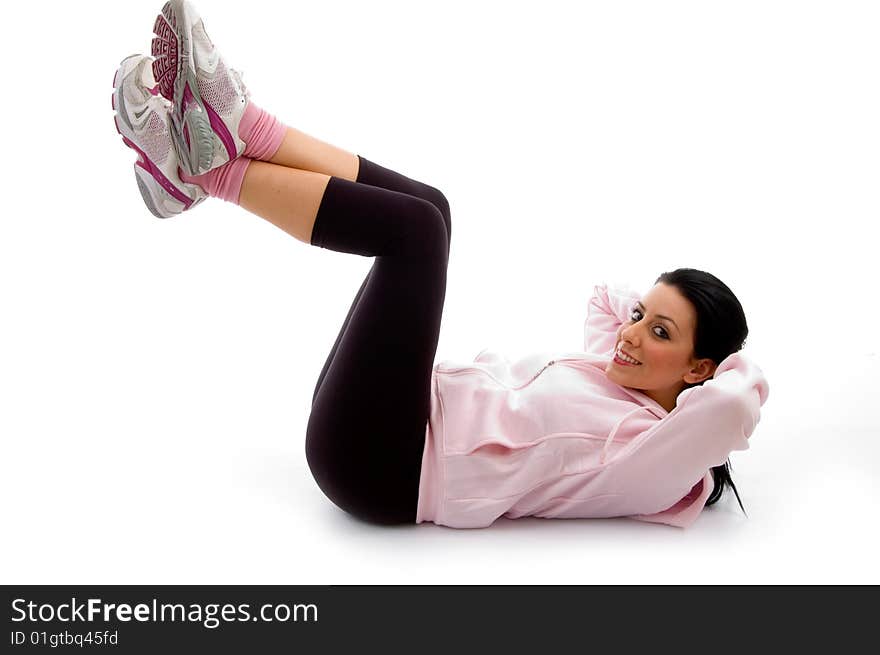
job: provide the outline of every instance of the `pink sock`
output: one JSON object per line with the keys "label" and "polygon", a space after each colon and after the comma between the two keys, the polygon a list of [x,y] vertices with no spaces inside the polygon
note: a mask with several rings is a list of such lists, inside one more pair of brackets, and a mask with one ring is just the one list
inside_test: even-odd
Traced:
{"label": "pink sock", "polygon": [[209,196],[218,197],[226,201],[238,205],[241,188],[247,168],[252,160],[244,156],[240,156],[235,159],[219,167],[197,176],[191,176],[180,168],[178,172],[182,181],[199,185]]}
{"label": "pink sock", "polygon": [[267,161],[273,157],[278,150],[286,134],[287,126],[272,115],[257,106],[250,100],[239,124],[238,132],[239,136],[246,144],[243,156],[253,159]]}
{"label": "pink sock", "polygon": [[239,205],[240,191],[248,165],[254,159],[266,161],[272,158],[279,148],[286,133],[287,126],[270,114],[249,101],[239,124],[238,133],[246,145],[242,155],[224,165],[198,176],[191,176],[180,170],[181,181],[200,185],[208,195]]}

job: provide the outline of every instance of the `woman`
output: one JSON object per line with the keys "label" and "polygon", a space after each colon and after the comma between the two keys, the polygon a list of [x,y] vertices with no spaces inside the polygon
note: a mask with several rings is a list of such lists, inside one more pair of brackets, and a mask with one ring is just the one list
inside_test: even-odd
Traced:
{"label": "woman", "polygon": [[739,301],[721,281],[707,273],[685,269],[663,274],[647,295],[597,285],[585,324],[585,352],[539,354],[514,363],[485,350],[469,365],[434,364],[444,300],[451,231],[450,206],[441,191],[287,127],[253,103],[237,72],[226,67],[190,2],[175,0],[166,4],[154,25],[153,58],[137,55],[124,59],[114,79],[113,107],[124,142],[140,154],[135,170],[140,191],[150,211],[163,219],[178,214],[213,196],[239,205],[309,245],[375,258],[317,381],[306,436],[306,457],[319,488],[340,508],[364,520],[384,524],[430,522],[455,527],[485,527],[501,516],[580,517],[622,516],[686,527],[731,482],[725,462],[731,450],[745,450],[770,389],[760,369],[738,353],[748,332]]}

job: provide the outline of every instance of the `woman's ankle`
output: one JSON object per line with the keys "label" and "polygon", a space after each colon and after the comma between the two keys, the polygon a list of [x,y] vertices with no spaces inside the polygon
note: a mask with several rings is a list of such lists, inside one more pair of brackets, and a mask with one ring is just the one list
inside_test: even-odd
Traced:
{"label": "woman's ankle", "polygon": [[180,169],[180,176],[182,181],[200,186],[209,196],[221,198],[225,201],[238,205],[242,184],[248,167],[252,160],[243,155],[233,160],[204,174],[194,176],[190,176]]}
{"label": "woman's ankle", "polygon": [[239,137],[244,141],[246,145],[242,156],[263,161],[269,161],[278,150],[285,136],[287,126],[271,114],[249,101],[238,128]]}

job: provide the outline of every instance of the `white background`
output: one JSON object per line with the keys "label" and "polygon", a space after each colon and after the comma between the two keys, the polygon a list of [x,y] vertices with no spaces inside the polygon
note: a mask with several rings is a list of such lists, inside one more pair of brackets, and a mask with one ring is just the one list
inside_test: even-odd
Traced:
{"label": "white background", "polygon": [[388,529],[352,520],[322,495],[305,464],[304,435],[314,383],[371,259],[312,248],[236,206],[213,199],[174,219],[158,220],[146,210],[133,178],[134,156],[112,127],[111,80],[122,57],[149,49],[153,22],[162,2],[14,3],[5,12],[0,306],[0,583],[24,583],[878,583],[878,366],[877,238],[880,118],[880,10],[872,2],[541,2],[338,2],[210,1],[196,3],[209,33],[230,65],[243,71],[255,102],[301,130],[444,191],[452,206],[453,232],[447,296],[437,360],[469,361],[487,346],[513,358],[541,349],[582,349],[587,303],[596,283],[622,280],[645,292],[661,272],[684,266],[709,270],[730,285],[746,309],[750,330],[746,351],[766,373],[772,389],[748,451],[732,454],[733,474],[749,516],[744,517],[730,492],[687,530],[623,519],[589,520],[502,519],[486,530],[458,530],[426,524]]}

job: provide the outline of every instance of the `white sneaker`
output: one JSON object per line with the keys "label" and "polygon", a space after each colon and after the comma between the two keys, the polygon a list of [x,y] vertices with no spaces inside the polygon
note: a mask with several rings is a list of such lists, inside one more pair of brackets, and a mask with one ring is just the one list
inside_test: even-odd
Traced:
{"label": "white sneaker", "polygon": [[205,31],[204,23],[188,0],[171,0],[165,4],[154,25],[156,37],[152,39],[153,71],[163,96],[172,102],[172,116],[182,167],[188,174],[199,175],[224,164],[242,154],[246,145],[238,135],[238,128],[250,96],[237,72],[227,66]]}
{"label": "white sneaker", "polygon": [[173,144],[169,122],[170,103],[159,95],[151,67],[152,57],[136,54],[125,58],[114,76],[112,102],[116,127],[126,145],[136,151],[139,156],[134,166],[137,182],[144,201],[151,212],[159,218],[169,218],[193,207],[207,197],[201,187],[183,182],[179,177],[178,166],[179,161]]}

